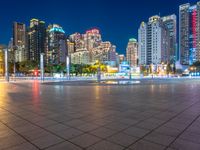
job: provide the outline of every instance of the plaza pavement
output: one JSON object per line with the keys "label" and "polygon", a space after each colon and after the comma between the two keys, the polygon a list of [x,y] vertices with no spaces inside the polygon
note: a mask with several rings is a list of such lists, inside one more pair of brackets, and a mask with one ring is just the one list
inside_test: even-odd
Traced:
{"label": "plaza pavement", "polygon": [[177,80],[141,80],[139,84],[129,85],[107,85],[95,83],[91,81],[83,82],[71,82],[45,83],[41,84],[40,81],[8,83],[0,82],[0,150],[72,150],[200,150],[200,79],[191,79]]}

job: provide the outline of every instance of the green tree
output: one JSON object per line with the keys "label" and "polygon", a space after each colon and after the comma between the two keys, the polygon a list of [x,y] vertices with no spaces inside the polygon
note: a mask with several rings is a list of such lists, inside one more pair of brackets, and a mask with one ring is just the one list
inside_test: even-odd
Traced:
{"label": "green tree", "polygon": [[166,73],[168,74],[172,72],[171,64],[169,63],[168,62],[166,69]]}
{"label": "green tree", "polygon": [[19,65],[19,72],[27,74],[28,73],[32,70],[38,69],[38,62],[34,61],[22,61],[24,62],[20,62]]}

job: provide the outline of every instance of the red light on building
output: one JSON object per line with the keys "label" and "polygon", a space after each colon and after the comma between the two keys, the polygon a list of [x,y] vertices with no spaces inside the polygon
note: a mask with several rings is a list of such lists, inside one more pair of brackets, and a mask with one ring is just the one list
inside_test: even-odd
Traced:
{"label": "red light on building", "polygon": [[34,70],[34,75],[37,76],[38,76],[38,70]]}
{"label": "red light on building", "polygon": [[197,31],[196,33],[197,26],[197,22],[196,18],[197,14],[197,10],[195,9],[192,13],[192,27],[193,41],[193,47],[196,48],[197,44],[197,40],[196,42],[197,38]]}

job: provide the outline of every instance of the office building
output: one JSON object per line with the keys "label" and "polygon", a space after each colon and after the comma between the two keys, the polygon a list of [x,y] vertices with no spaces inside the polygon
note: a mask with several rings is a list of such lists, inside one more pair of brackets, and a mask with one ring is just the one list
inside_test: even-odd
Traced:
{"label": "office building", "polygon": [[163,23],[163,24],[168,31],[169,33],[168,32],[169,36],[169,53],[170,61],[171,63],[175,63],[179,58],[179,54],[177,48],[177,28],[176,15],[174,14],[172,15],[166,16],[161,18]]}
{"label": "office building", "polygon": [[130,39],[129,40],[126,51],[126,57],[128,62],[131,67],[133,67],[137,66],[138,56],[138,44],[136,39],[132,38]]}
{"label": "office building", "polygon": [[46,45],[45,46],[46,38],[46,31],[45,22],[37,19],[32,19],[30,22],[30,26],[28,30],[28,56],[29,60],[31,60],[35,61],[39,63],[40,59],[40,55],[41,53],[45,53],[45,49]]}
{"label": "office building", "polygon": [[85,48],[89,51],[90,56],[89,61],[92,63],[94,61],[93,54],[93,49],[97,47],[101,44],[102,41],[100,31],[97,29],[90,29],[92,30],[87,30],[86,32],[83,36],[85,44]]}
{"label": "office building", "polygon": [[56,24],[53,24],[48,27],[49,30],[47,31],[48,45],[47,51],[46,54],[47,64],[57,64],[64,63],[66,60],[67,53],[66,42],[65,32],[62,28],[62,27]]}
{"label": "office building", "polygon": [[199,25],[200,19],[200,2],[196,2],[198,3],[194,5],[190,5],[189,3],[181,5],[180,4],[179,11],[179,43],[180,59],[180,63],[183,65],[192,65],[194,62],[199,61],[200,61],[200,23]]}
{"label": "office building", "polygon": [[168,28],[164,26],[162,19],[159,17],[161,16],[154,16],[150,17],[148,22],[147,24],[143,22],[142,22],[138,31],[138,38],[139,44],[138,42],[139,47],[138,51],[139,55],[139,64],[142,65],[148,65],[153,64],[155,65],[163,63],[168,63],[170,59],[169,37],[169,33]]}
{"label": "office building", "polygon": [[24,23],[14,22],[13,27],[13,44],[14,52],[15,62],[19,62],[26,61],[28,58],[28,52],[26,38],[26,25]]}
{"label": "office building", "polygon": [[89,51],[85,49],[78,49],[80,50],[76,52],[71,54],[71,63],[74,64],[90,64],[89,58],[90,54],[89,56]]}
{"label": "office building", "polygon": [[142,22],[138,31],[138,55],[139,63],[140,65],[144,65],[147,64],[147,24],[144,22]]}

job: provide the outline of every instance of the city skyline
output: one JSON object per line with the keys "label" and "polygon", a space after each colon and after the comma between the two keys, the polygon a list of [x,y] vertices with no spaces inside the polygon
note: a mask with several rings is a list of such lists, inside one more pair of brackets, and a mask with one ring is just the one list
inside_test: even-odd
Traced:
{"label": "city skyline", "polygon": [[[138,28],[141,22],[145,20],[149,17],[153,15],[159,14],[162,16],[169,15],[175,13],[178,17],[178,11],[179,5],[189,2],[193,4],[198,1],[190,0],[183,0],[176,2],[170,0],[166,2],[161,1],[157,0],[149,2],[139,1],[141,2],[134,3],[128,0],[126,0],[122,3],[118,2],[107,2],[103,0],[95,2],[95,5],[89,0],[82,2],[75,2],[77,3],[81,3],[77,5],[73,2],[65,2],[61,0],[56,3],[58,8],[60,6],[59,12],[57,8],[54,12],[55,3],[39,2],[40,6],[36,6],[38,11],[35,11],[35,7],[31,7],[23,3],[23,1],[19,2],[3,2],[3,5],[9,5],[12,11],[9,11],[6,16],[2,16],[2,22],[4,22],[2,25],[0,39],[0,43],[4,44],[8,44],[8,42],[12,36],[12,23],[15,21],[24,23],[28,25],[29,20],[32,18],[37,18],[45,21],[47,24],[52,23],[60,24],[66,32],[66,36],[72,34],[75,32],[83,32],[94,27],[98,28],[104,37],[105,41],[110,41],[117,46],[117,52],[125,54],[128,41],[132,37],[138,39],[137,32]],[[2,13],[6,11],[4,7],[0,11]],[[37,0],[33,2],[37,5]],[[148,10],[144,12],[140,10]],[[22,12],[26,11],[26,15]],[[173,6],[174,7],[168,7],[166,6]],[[94,12],[91,15],[90,12]],[[15,15],[12,14],[15,13]]]}

